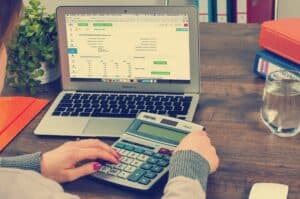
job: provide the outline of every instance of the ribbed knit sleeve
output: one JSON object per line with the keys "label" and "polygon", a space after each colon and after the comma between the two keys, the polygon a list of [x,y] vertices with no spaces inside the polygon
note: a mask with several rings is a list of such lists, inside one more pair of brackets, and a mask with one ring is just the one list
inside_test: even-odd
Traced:
{"label": "ribbed knit sleeve", "polygon": [[202,187],[204,191],[206,191],[207,181],[208,176],[210,171],[210,167],[208,162],[201,156],[197,153],[192,151],[178,151],[171,157],[169,176],[169,181],[173,178],[180,176],[182,176],[197,180],[198,180]]}
{"label": "ribbed knit sleeve", "polygon": [[12,157],[8,157],[0,158],[0,167],[12,168],[16,168],[28,170],[33,170],[37,172],[40,172],[41,168],[40,161],[41,156],[41,152],[37,152],[37,153],[30,154],[19,156]]}

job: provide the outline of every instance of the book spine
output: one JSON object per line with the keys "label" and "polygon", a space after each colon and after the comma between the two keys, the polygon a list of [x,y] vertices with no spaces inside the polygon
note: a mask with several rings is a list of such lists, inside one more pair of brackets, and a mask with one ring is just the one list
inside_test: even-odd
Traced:
{"label": "book spine", "polygon": [[209,16],[208,1],[210,0],[199,0],[199,21],[202,22],[209,22]]}
{"label": "book spine", "polygon": [[274,57],[270,58],[271,55],[262,51],[261,51],[256,54],[255,61],[253,67],[253,72],[257,74],[261,77],[266,78],[266,76],[272,72],[280,70],[288,69],[291,70],[296,70],[300,71],[300,66],[299,68],[291,65],[289,61],[285,62]]}
{"label": "book spine", "polygon": [[275,1],[274,4],[274,19],[277,20],[278,18],[278,0],[273,0]]}
{"label": "book spine", "polygon": [[262,1],[254,0],[248,0],[247,5],[247,22],[250,23],[261,23],[265,21],[273,19],[274,11],[274,0],[266,0]]}
{"label": "book spine", "polygon": [[228,22],[227,15],[227,0],[217,0],[217,4],[216,9],[217,9],[216,16],[217,21],[216,19],[216,21],[220,23],[226,23]]}
{"label": "book spine", "polygon": [[247,0],[236,0],[236,16],[237,20],[236,18],[237,23],[244,23],[244,24],[248,22],[247,19]]}
{"label": "book spine", "polygon": [[213,22],[215,21],[214,17],[215,19],[214,15],[216,14],[214,14],[216,9],[215,10],[216,5],[216,1],[215,3],[216,0],[208,0],[208,18],[209,22]]}

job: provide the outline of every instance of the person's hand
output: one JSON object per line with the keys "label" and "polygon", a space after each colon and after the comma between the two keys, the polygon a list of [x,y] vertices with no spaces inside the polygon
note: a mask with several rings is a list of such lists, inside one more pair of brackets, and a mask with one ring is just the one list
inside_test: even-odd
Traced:
{"label": "person's hand", "polygon": [[[101,159],[113,163],[119,163],[120,154],[108,145],[98,140],[94,139],[89,139],[85,140],[67,142],[59,147],[51,151],[44,153],[41,158],[41,172],[44,176],[54,180],[60,183],[73,181],[83,176],[91,174],[97,171],[101,168],[101,164],[93,160]],[[77,167],[75,166],[80,162],[86,160],[93,161]]]}
{"label": "person's hand", "polygon": [[197,153],[207,160],[210,166],[211,171],[210,172],[212,173],[216,171],[218,167],[219,163],[219,158],[216,152],[216,150],[214,146],[212,146],[210,139],[207,135],[206,132],[202,131],[203,132],[193,132],[187,135],[180,143],[175,150],[176,154],[176,151],[185,150],[191,150]]}

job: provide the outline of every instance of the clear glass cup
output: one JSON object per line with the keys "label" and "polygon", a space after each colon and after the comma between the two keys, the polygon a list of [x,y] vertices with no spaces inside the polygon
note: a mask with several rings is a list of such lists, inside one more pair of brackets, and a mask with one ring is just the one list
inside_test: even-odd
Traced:
{"label": "clear glass cup", "polygon": [[273,133],[279,136],[284,137],[290,137],[295,135],[300,132],[300,71],[286,70],[282,70],[280,71],[276,71],[269,74],[266,79],[264,91],[263,96],[263,104],[261,110],[261,117],[263,121],[269,128]]}

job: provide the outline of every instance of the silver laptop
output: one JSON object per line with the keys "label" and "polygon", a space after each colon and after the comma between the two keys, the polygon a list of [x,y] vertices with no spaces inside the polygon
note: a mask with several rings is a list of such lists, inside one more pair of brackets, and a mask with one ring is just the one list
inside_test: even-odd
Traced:
{"label": "silver laptop", "polygon": [[128,7],[102,6],[80,7],[58,7],[57,14],[61,72],[63,90],[59,94],[34,132],[38,135],[46,135],[102,137],[119,137],[126,129],[139,112],[148,112],[171,116],[190,121],[193,119],[199,99],[200,90],[199,77],[199,31],[197,11],[192,7]]}

